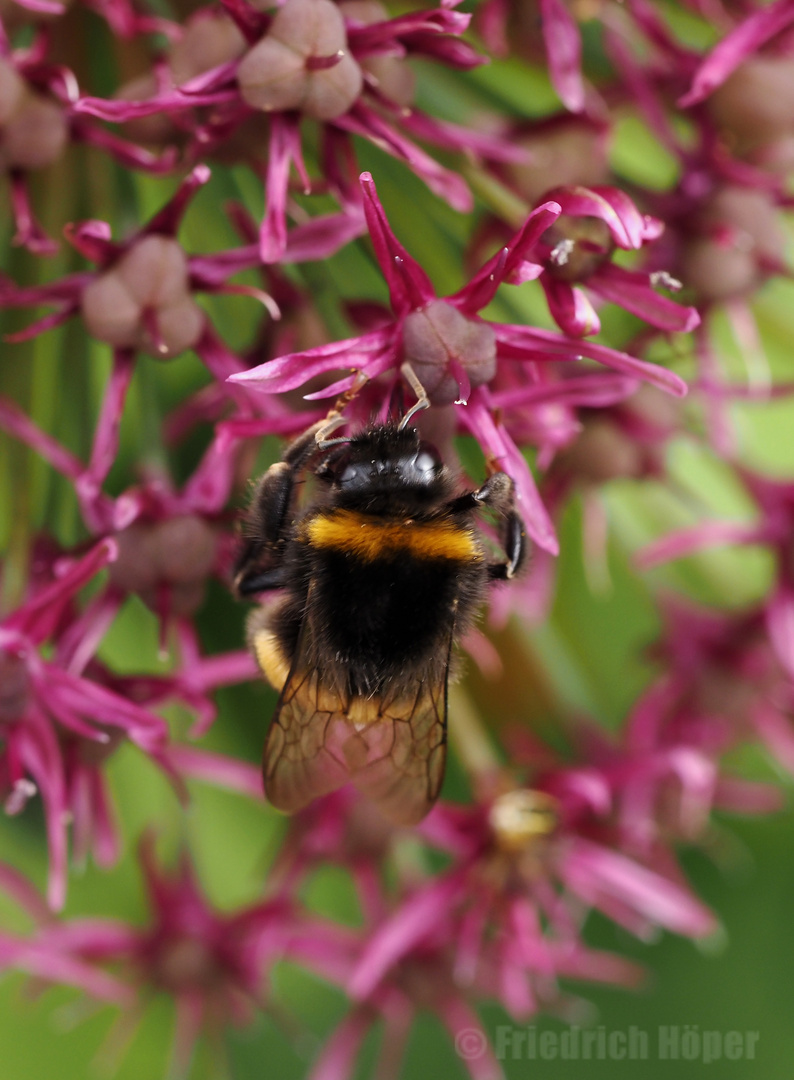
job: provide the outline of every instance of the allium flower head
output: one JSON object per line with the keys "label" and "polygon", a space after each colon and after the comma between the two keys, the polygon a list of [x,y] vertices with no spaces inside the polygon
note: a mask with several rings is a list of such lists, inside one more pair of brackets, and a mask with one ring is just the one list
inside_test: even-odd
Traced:
{"label": "allium flower head", "polygon": [[580,284],[600,298],[618,304],[653,326],[669,332],[689,332],[699,325],[700,317],[694,308],[681,306],[657,293],[654,285],[662,284],[670,288],[680,287],[670,276],[629,271],[611,262],[614,249],[636,250],[659,237],[663,229],[662,222],[640,212],[623,192],[615,188],[601,186],[592,188],[577,187],[555,188],[545,194],[545,199],[559,203],[561,215],[541,238],[537,248],[545,270],[540,277],[552,315],[560,327],[573,337],[599,333],[601,323],[585,292],[575,286]]}
{"label": "allium flower head", "polygon": [[[290,390],[306,383],[311,377],[341,368],[358,370],[371,380],[390,374],[392,379],[406,361],[411,364],[434,404],[468,406],[457,414],[462,425],[476,434],[487,453],[512,474],[525,505],[525,515],[530,534],[544,548],[556,550],[554,534],[527,467],[505,432],[499,431],[492,418],[486,387],[501,367],[520,361],[533,372],[536,364],[556,360],[572,362],[588,356],[623,374],[647,380],[675,394],[684,393],[684,383],[664,369],[599,345],[575,342],[546,330],[487,322],[477,314],[492,300],[501,283],[518,284],[538,277],[544,268],[535,261],[538,241],[559,216],[559,204],[550,201],[536,208],[509,242],[480,268],[468,284],[450,297],[438,299],[426,274],[394,236],[381,205],[370,174],[360,176],[368,225],[375,252],[389,289],[392,312],[390,320],[358,337],[283,356],[232,377],[231,381],[273,392]],[[352,386],[354,374],[309,397],[329,396]],[[513,396],[508,392],[502,395],[505,411],[509,410]]]}
{"label": "allium flower head", "polygon": [[[112,747],[114,735],[128,738],[146,752],[157,755],[165,741],[166,727],[161,718],[85,676],[82,672],[98,641],[92,619],[73,614],[69,609],[73,596],[117,555],[114,542],[105,540],[96,545],[88,554],[65,568],[49,585],[36,590],[22,605],[0,621],[0,664],[5,689],[2,698],[0,777],[4,787],[6,812],[19,813],[33,793],[40,792],[44,805],[50,854],[49,900],[53,909],[62,907],[66,891],[67,823],[74,809],[80,830],[86,824],[80,806],[84,789],[79,768],[87,759],[71,760],[72,746]],[[103,854],[112,857],[107,837],[110,828],[101,793],[96,796]],[[52,658],[45,658],[40,649],[50,641],[56,646]],[[100,637],[106,626],[99,617]]]}
{"label": "allium flower head", "polygon": [[[242,0],[226,8],[249,46],[246,51],[176,87],[168,86],[146,101],[107,101],[86,96],[76,103],[75,112],[120,122],[162,113],[178,113],[197,106],[214,106],[209,123],[197,129],[195,142],[204,151],[227,140],[258,110],[270,116],[265,214],[260,233],[260,251],[263,262],[280,262],[287,243],[286,213],[289,171],[293,164],[307,193],[313,188],[303,159],[301,125],[304,118],[320,122],[323,131],[322,158],[326,183],[345,207],[353,188],[351,135],[363,136],[404,161],[437,193],[461,210],[472,207],[471,194],[460,176],[437,163],[414,143],[410,135],[449,148],[499,160],[523,159],[526,154],[502,140],[432,119],[405,104],[405,80],[379,81],[375,70],[365,70],[369,62],[420,54],[464,70],[485,62],[467,43],[457,40],[471,17],[445,7],[388,18],[385,10],[338,5],[329,0],[288,0],[272,14],[262,13]],[[396,90],[398,101],[388,97],[389,89]]]}
{"label": "allium flower head", "polygon": [[[27,941],[0,940],[0,965],[27,969],[49,980],[73,982],[94,996],[129,1003],[136,994],[140,1003],[119,1022],[128,1030],[130,1020],[141,1015],[145,994],[163,992],[173,999],[176,1015],[173,1049],[173,1068],[182,1075],[188,1068],[198,1039],[204,1034],[217,1044],[227,1024],[249,1023],[255,1010],[267,1008],[267,978],[272,964],[295,951],[299,956],[315,940],[318,955],[332,939],[323,925],[303,918],[284,900],[263,901],[229,914],[215,910],[203,894],[189,858],[183,853],[175,872],[168,873],[156,860],[152,835],[145,836],[140,846],[140,860],[150,905],[150,923],[141,927],[110,920],[86,918],[58,921],[42,918]],[[0,867],[0,888],[28,902],[30,913],[43,915],[34,890],[10,868]],[[123,981],[107,973],[120,967],[124,973]]]}
{"label": "allium flower head", "polygon": [[607,782],[593,769],[560,771],[547,777],[547,790],[510,789],[499,793],[488,805],[470,809],[441,806],[422,828],[425,836],[454,855],[450,869],[411,890],[391,917],[374,932],[350,981],[352,995],[365,999],[410,951],[442,940],[455,950],[454,971],[458,985],[474,985],[484,972],[494,971],[501,1001],[516,1019],[526,1018],[537,1010],[542,987],[548,992],[556,975],[615,982],[636,982],[638,970],[618,957],[592,951],[581,941],[577,911],[581,902],[598,908],[626,928],[645,936],[654,924],[698,937],[714,929],[713,916],[679,883],[589,837],[596,819],[609,813],[611,800]]}

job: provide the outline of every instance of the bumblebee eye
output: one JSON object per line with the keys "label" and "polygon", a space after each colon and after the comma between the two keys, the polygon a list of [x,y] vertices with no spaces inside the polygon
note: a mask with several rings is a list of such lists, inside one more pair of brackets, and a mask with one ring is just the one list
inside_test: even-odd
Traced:
{"label": "bumblebee eye", "polygon": [[369,480],[370,473],[370,469],[360,463],[348,462],[338,475],[337,481],[341,488],[352,488],[360,485]]}
{"label": "bumblebee eye", "polygon": [[441,470],[443,466],[439,457],[427,449],[421,449],[413,460],[413,470],[420,481],[426,483],[430,483]]}

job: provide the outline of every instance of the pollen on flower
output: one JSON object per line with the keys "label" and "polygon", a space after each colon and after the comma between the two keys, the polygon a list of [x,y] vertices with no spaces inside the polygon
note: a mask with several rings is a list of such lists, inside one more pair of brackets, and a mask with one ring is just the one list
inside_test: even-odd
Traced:
{"label": "pollen on flower", "polygon": [[557,799],[541,791],[529,789],[515,789],[498,796],[491,805],[488,812],[488,819],[498,848],[505,853],[520,853],[535,842],[553,834],[559,823],[559,804]]}

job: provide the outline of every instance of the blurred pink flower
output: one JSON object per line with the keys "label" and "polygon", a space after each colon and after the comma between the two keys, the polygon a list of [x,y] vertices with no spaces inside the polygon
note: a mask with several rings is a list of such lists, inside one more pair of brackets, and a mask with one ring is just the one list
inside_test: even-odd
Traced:
{"label": "blurred pink flower", "polygon": [[639,567],[648,568],[669,560],[683,557],[716,545],[733,544],[763,545],[771,548],[776,560],[776,584],[764,602],[764,615],[767,634],[780,663],[790,678],[794,678],[794,562],[791,556],[791,539],[794,532],[794,482],[773,480],[736,465],[736,473],[756,503],[759,511],[758,520],[749,522],[711,520],[670,534],[644,548],[637,557]]}
{"label": "blurred pink flower", "polygon": [[[63,905],[66,889],[68,820],[76,814],[79,846],[85,847],[85,828],[89,826],[82,799],[89,793],[101,856],[111,857],[110,824],[102,791],[87,792],[85,785],[93,786],[90,756],[93,751],[99,761],[120,737],[127,738],[156,759],[166,741],[167,729],[164,720],[81,673],[107,626],[90,612],[75,616],[69,609],[74,595],[116,557],[117,547],[112,540],[102,540],[79,560],[64,560],[54,563],[52,583],[37,588],[17,609],[0,620],[0,672],[3,690],[0,699],[0,732],[3,744],[0,760],[0,780],[6,790],[5,807],[7,813],[19,813],[33,793],[40,793],[44,806],[50,857],[49,903],[56,910]],[[82,760],[73,760],[69,744],[84,747]],[[41,651],[46,645],[52,645],[51,656]]]}
{"label": "blurred pink flower", "polygon": [[[320,964],[324,955],[339,950],[333,928],[303,915],[283,899],[263,900],[229,914],[215,909],[204,896],[188,857],[184,852],[174,873],[166,873],[156,860],[152,835],[145,836],[139,854],[150,907],[149,924],[140,927],[103,918],[48,919],[36,891],[13,869],[0,865],[0,888],[25,907],[37,924],[26,939],[0,937],[0,966],[24,969],[47,982],[70,982],[101,1000],[115,1001],[127,1007],[116,1024],[128,1036],[141,1016],[147,999],[153,991],[169,995],[174,1001],[176,1016],[171,1068],[178,1074],[187,1073],[197,1041],[203,1034],[217,1046],[227,1025],[249,1023],[256,1010],[268,1010],[268,973],[276,960],[312,953]],[[340,930],[338,937],[346,945],[345,931]]]}
{"label": "blurred pink flower", "polygon": [[423,838],[452,854],[453,864],[442,873],[409,889],[388,919],[374,929],[349,984],[352,997],[365,1000],[411,951],[443,940],[453,951],[456,984],[477,986],[480,970],[493,971],[498,998],[516,1020],[530,1016],[540,1005],[539,998],[554,996],[556,976],[632,984],[639,971],[622,958],[590,950],[580,939],[580,906],[596,907],[609,918],[642,937],[657,925],[695,938],[710,933],[716,925],[713,917],[682,882],[631,858],[597,839],[600,819],[607,820],[613,799],[607,779],[593,766],[558,771],[543,776],[544,790],[516,789],[500,793],[486,806],[439,806],[422,827]]}

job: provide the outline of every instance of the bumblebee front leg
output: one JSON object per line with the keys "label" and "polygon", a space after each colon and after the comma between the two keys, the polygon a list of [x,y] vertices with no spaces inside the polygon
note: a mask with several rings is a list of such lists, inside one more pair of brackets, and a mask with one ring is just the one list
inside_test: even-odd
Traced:
{"label": "bumblebee front leg", "polygon": [[238,597],[246,597],[262,591],[283,587],[286,582],[281,558],[285,542],[289,534],[296,482],[318,449],[317,436],[327,425],[327,420],[322,420],[311,427],[294,441],[286,450],[281,460],[270,467],[257,483],[244,521],[243,530],[246,537],[235,564],[233,582]]}
{"label": "bumblebee front leg", "polygon": [[497,511],[501,520],[501,542],[507,558],[503,561],[493,562],[488,565],[488,575],[493,580],[510,580],[518,573],[526,557],[527,550],[526,531],[523,521],[515,508],[515,488],[512,480],[505,472],[494,472],[479,489],[465,494],[452,501],[448,508],[454,513],[472,511],[484,506]]}

